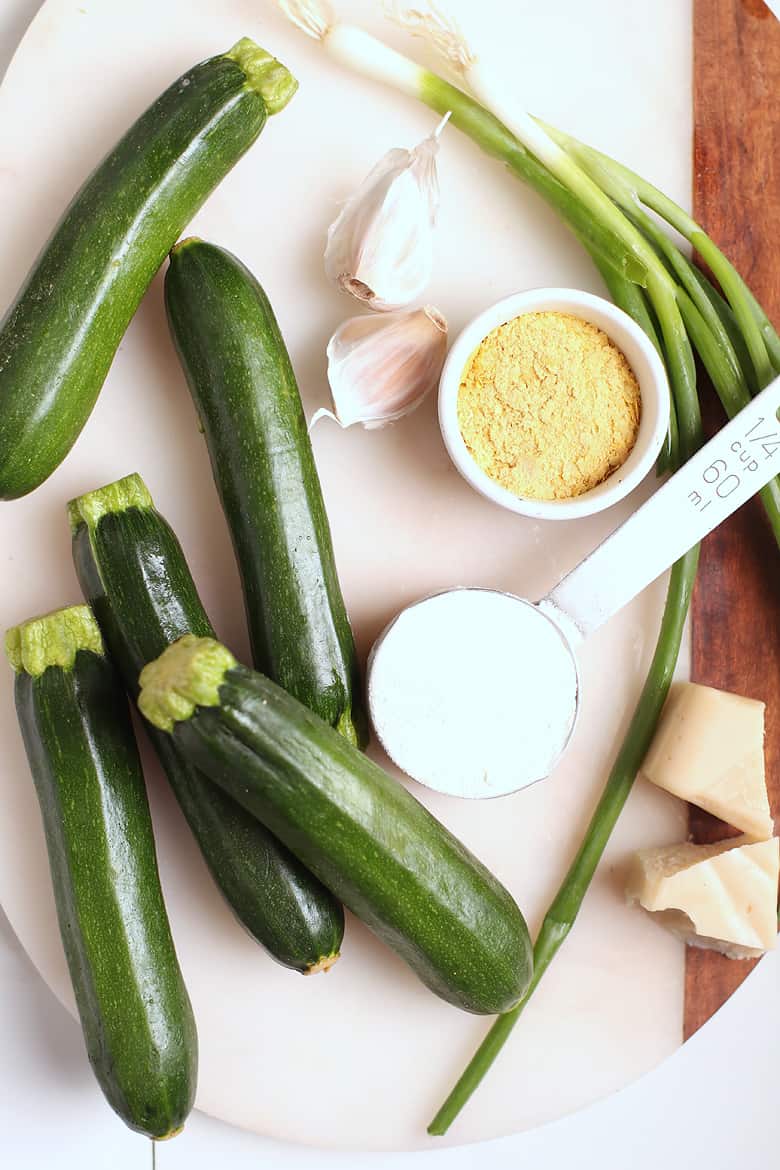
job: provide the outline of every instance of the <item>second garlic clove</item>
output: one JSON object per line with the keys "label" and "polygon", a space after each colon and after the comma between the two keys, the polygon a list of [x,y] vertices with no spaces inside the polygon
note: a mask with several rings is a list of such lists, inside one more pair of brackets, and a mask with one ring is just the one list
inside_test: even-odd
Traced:
{"label": "second garlic clove", "polygon": [[358,423],[369,429],[379,427],[396,420],[413,410],[438,383],[447,350],[447,322],[440,312],[431,305],[419,309],[352,318],[346,321],[336,330],[327,347],[328,375],[337,421],[345,427]]}

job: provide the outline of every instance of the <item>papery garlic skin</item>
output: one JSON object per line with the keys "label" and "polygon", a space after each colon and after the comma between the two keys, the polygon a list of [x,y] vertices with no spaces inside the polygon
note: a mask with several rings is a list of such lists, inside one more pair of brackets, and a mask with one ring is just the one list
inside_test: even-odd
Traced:
{"label": "papery garlic skin", "polygon": [[373,309],[391,310],[408,305],[422,294],[430,281],[433,263],[433,230],[439,198],[436,164],[440,135],[448,115],[434,132],[411,151],[399,148],[389,151],[369,173],[329,229],[325,258],[326,273],[337,285]]}
{"label": "papery garlic skin", "polygon": [[447,351],[447,321],[436,308],[427,306],[419,309],[350,318],[336,330],[327,347],[328,375],[337,420],[344,428],[359,422],[369,430],[383,426],[400,418],[415,409],[438,383]]}

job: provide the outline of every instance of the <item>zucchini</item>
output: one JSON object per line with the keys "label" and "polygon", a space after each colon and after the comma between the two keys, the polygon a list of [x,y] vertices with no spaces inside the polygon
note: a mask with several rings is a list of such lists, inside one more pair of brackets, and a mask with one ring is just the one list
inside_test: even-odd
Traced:
{"label": "zucchini", "polygon": [[280,330],[266,295],[250,272],[230,252],[196,239],[188,239],[173,249],[165,282],[165,300],[171,330],[204,431],[215,479],[233,540],[242,582],[254,665],[356,744],[364,745],[367,731],[356,651],[337,576],[329,525],[297,384]]}
{"label": "zucchini", "polygon": [[191,1006],[178,964],[159,881],[150,814],[126,696],[105,653],[96,621],[87,606],[77,606],[26,622],[6,634],[6,652],[16,673],[15,692],[17,713],[41,808],[60,929],[90,1062],[108,1102],[129,1127],[158,1140],[180,1131],[194,1103],[197,1063],[197,1037]]}
{"label": "zucchini", "polygon": [[267,824],[334,893],[410,966],[431,990],[462,1009],[481,1014],[501,1013],[513,1007],[527,988],[532,972],[532,951],[526,924],[513,898],[497,879],[401,785],[286,692],[261,675],[237,664],[230,652],[212,639],[186,636],[142,671],[139,706],[146,718],[172,738],[182,752]]}
{"label": "zucchini", "polygon": [[296,89],[296,82],[281,64],[246,38],[228,52],[195,66],[170,86],[127,132],[74,197],[0,326],[0,498],[22,497],[42,483],[64,459],[89,416],[120,341],[142,297],[173,243],[212,190],[257,138],[269,114],[284,107]]}
{"label": "zucchini", "polygon": [[[138,676],[143,665],[185,633],[213,634],[179,543],[171,528],[156,510],[141,477],[134,475],[82,496],[69,505],[76,571],[85,597],[93,608],[107,645],[131,696],[138,696]],[[166,775],[215,881],[239,921],[282,965],[307,973],[325,970],[337,960],[344,929],[343,910],[330,893],[265,827],[185,759],[169,737],[149,726],[151,738]]]}

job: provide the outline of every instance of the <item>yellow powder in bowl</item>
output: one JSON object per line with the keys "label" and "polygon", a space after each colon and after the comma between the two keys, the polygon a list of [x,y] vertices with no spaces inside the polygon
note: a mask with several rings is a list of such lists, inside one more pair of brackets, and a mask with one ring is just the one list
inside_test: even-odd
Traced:
{"label": "yellow powder in bowl", "polygon": [[543,500],[574,498],[599,484],[624,463],[636,442],[641,412],[641,397],[637,380],[624,354],[599,327],[567,313],[545,311],[520,315],[490,332],[471,357],[463,375],[458,394],[458,424],[466,444],[476,463],[491,479],[518,496]]}

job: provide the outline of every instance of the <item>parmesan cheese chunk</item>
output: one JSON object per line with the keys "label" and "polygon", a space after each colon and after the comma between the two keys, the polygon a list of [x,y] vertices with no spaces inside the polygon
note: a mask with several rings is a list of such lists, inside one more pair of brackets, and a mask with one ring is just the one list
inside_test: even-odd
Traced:
{"label": "parmesan cheese chunk", "polygon": [[689,844],[641,850],[634,857],[626,887],[627,898],[657,916],[660,923],[690,945],[717,950],[732,958],[751,958],[775,947],[777,936],[777,898],[780,867],[780,842],[777,838],[757,843],[742,835],[710,846]]}
{"label": "parmesan cheese chunk", "polygon": [[761,702],[696,684],[684,683],[674,689],[664,709],[655,737],[639,773],[659,787],[710,812],[754,839],[762,840],[772,836],[774,829],[767,796],[763,758],[764,706]]}

